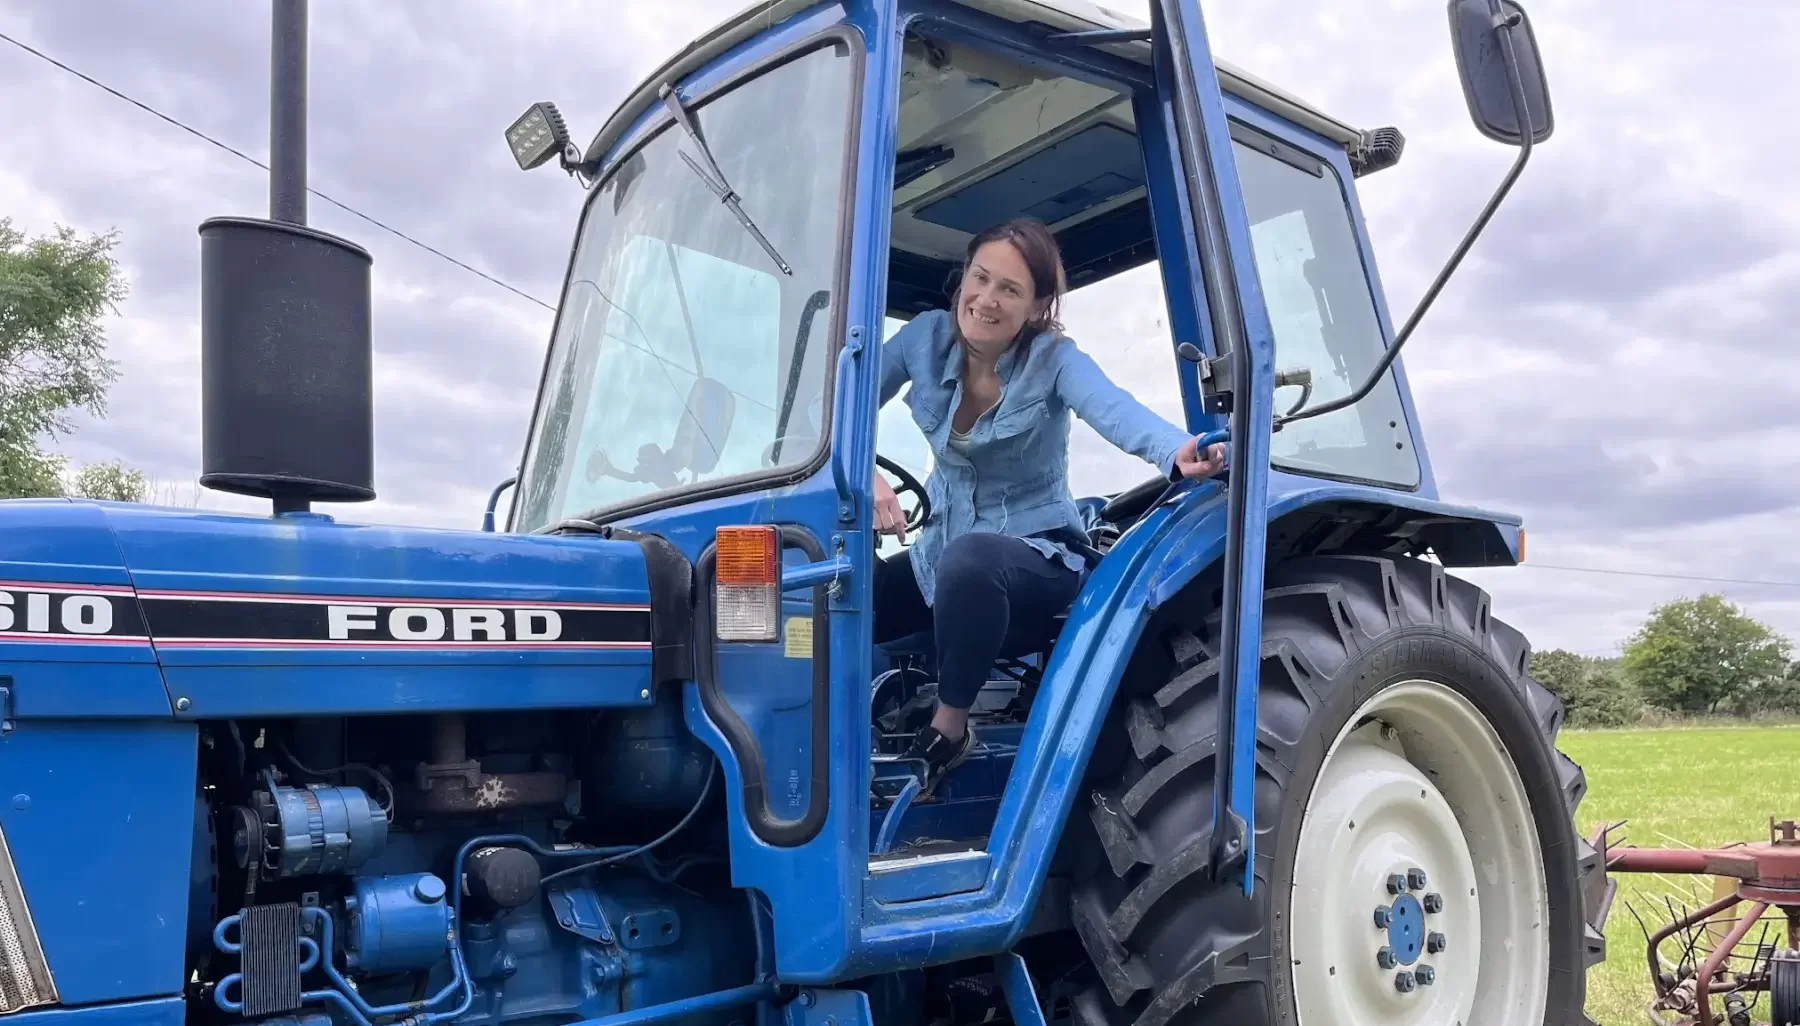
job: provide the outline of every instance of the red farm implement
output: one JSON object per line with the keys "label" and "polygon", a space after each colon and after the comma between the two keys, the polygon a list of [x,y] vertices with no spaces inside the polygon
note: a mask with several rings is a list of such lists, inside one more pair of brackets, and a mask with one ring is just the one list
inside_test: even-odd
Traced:
{"label": "red farm implement", "polygon": [[[1652,931],[1635,909],[1631,911],[1645,928],[1647,965],[1655,995],[1647,1010],[1650,1021],[1661,1026],[1746,1026],[1766,1022],[1779,1026],[1800,1025],[1800,829],[1794,820],[1777,822],[1771,817],[1767,842],[1739,843],[1714,849],[1660,849],[1625,846],[1613,836],[1624,824],[1603,825],[1592,839],[1610,873],[1709,876],[1713,881],[1711,901],[1691,910],[1664,898],[1668,921]],[[1618,882],[1610,878],[1600,914],[1603,920]],[[1769,996],[1765,1019],[1757,1008],[1762,994]],[[1752,929],[1758,931],[1755,941],[1748,943]]]}

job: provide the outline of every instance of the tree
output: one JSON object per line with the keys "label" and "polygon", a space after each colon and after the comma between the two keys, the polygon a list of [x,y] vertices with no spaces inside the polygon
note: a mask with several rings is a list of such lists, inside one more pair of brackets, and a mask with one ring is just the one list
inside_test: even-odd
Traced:
{"label": "tree", "polygon": [[145,474],[116,462],[85,464],[76,475],[69,490],[73,495],[89,499],[125,502],[144,502],[148,491]]}
{"label": "tree", "polygon": [[42,449],[40,439],[70,432],[69,412],[79,409],[103,415],[107,388],[116,379],[116,369],[105,353],[106,342],[101,320],[128,292],[111,253],[118,240],[113,232],[81,239],[69,228],[59,228],[54,235],[27,241],[8,218],[0,218],[0,498],[62,494],[62,458]]}
{"label": "tree", "polygon": [[1566,650],[1555,649],[1532,654],[1530,674],[1563,702],[1568,724],[1575,727],[1620,726],[1631,722],[1638,716],[1642,703],[1632,684],[1609,663],[1584,657]]}
{"label": "tree", "polygon": [[1784,677],[1778,686],[1771,687],[1759,695],[1762,700],[1761,707],[1751,711],[1776,711],[1792,713],[1800,711],[1800,663],[1791,663]]}
{"label": "tree", "polygon": [[1718,595],[1708,594],[1695,599],[1679,599],[1656,607],[1625,647],[1623,670],[1649,702],[1671,711],[1697,713],[1756,711],[1783,688],[1789,665],[1789,642]]}

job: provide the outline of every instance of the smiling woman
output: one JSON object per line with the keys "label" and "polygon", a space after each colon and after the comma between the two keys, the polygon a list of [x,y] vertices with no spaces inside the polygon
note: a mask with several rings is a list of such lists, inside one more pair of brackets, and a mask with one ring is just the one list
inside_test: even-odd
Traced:
{"label": "smiling woman", "polygon": [[[875,566],[874,635],[877,645],[930,631],[938,659],[938,703],[930,723],[919,730],[906,757],[921,759],[928,769],[922,795],[970,756],[975,742],[968,715],[996,657],[1030,651],[1051,633],[1055,618],[1073,601],[1092,564],[1083,518],[1067,485],[1070,417],[1079,417],[1113,445],[1154,465],[1170,478],[1206,478],[1223,467],[1223,445],[1200,452],[1199,439],[1164,419],[1107,377],[1062,331],[1057,315],[1067,282],[1057,241],[1044,223],[1019,216],[972,234],[948,309],[921,313],[882,347],[880,399],[884,406],[910,383],[906,402],[935,459],[926,487],[928,509],[917,545]],[[876,529],[904,539],[907,522],[891,487],[876,476]]]}

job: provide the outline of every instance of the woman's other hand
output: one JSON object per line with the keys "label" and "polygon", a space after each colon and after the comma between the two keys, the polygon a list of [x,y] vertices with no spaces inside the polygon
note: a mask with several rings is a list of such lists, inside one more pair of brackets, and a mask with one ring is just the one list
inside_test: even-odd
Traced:
{"label": "woman's other hand", "polygon": [[1175,467],[1185,479],[1204,479],[1212,476],[1224,468],[1226,456],[1226,446],[1222,443],[1216,443],[1208,447],[1203,458],[1199,451],[1199,436],[1194,436],[1175,455]]}
{"label": "woman's other hand", "polygon": [[874,509],[875,529],[878,534],[891,534],[904,546],[906,539],[906,517],[892,488],[878,472],[874,480],[875,505]]}

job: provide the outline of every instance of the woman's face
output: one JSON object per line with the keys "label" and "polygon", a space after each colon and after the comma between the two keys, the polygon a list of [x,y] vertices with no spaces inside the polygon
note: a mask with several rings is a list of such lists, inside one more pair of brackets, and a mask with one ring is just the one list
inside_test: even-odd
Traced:
{"label": "woman's face", "polygon": [[982,245],[971,259],[963,275],[957,312],[957,322],[963,338],[978,351],[987,354],[1002,352],[1017,338],[1024,327],[1039,310],[1028,266],[1017,248],[1007,240],[995,240]]}

